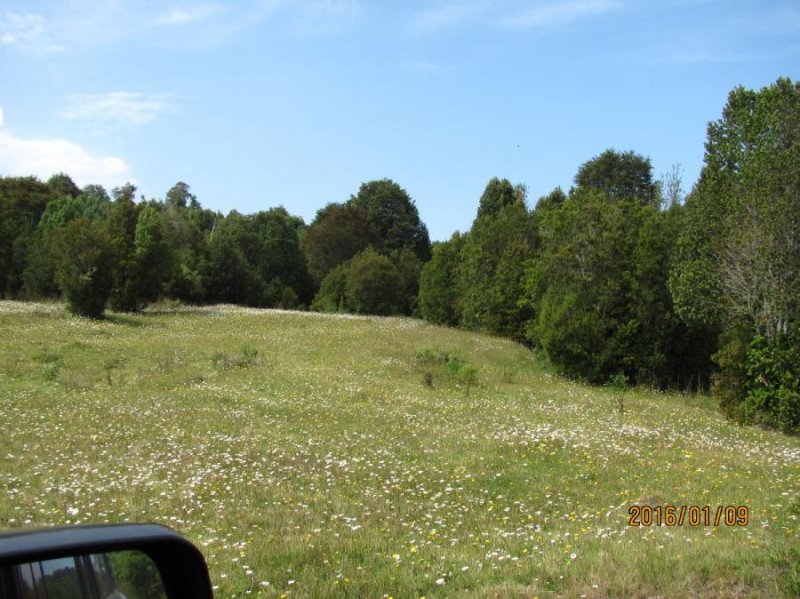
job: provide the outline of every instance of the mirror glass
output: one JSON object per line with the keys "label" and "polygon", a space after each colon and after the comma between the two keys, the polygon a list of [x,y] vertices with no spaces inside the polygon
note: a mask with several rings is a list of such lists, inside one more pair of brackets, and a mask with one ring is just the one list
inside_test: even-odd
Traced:
{"label": "mirror glass", "polygon": [[156,564],[145,554],[139,551],[127,551],[75,556],[26,563],[0,568],[0,599],[167,599]]}

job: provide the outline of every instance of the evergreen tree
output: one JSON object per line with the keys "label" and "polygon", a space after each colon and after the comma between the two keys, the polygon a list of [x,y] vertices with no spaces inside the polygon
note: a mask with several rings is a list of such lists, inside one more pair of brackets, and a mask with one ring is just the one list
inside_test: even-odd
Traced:
{"label": "evergreen tree", "polygon": [[63,293],[70,311],[77,315],[98,318],[103,315],[112,285],[112,258],[111,241],[100,223],[79,218],[69,222],[58,230],[53,240],[55,253],[58,257],[56,272],[57,281]]}

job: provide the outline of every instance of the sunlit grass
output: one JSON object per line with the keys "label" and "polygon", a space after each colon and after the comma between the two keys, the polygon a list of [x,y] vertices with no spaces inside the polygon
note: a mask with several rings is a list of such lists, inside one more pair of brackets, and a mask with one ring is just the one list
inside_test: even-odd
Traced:
{"label": "sunlit grass", "polygon": [[[529,351],[503,339],[432,327],[414,320],[342,317],[221,307],[111,316],[102,322],[73,318],[58,306],[0,302],[0,528],[91,522],[152,521],[167,524],[197,543],[206,557],[218,596],[365,597],[791,596],[800,590],[800,441],[769,432],[732,426],[701,401],[647,391],[628,392],[623,415],[618,412],[612,390],[574,385],[547,372]],[[748,505],[751,517],[748,527],[628,527],[628,509],[635,501],[655,505]],[[417,358],[425,349],[450,354],[478,371],[468,396],[463,380]]]}

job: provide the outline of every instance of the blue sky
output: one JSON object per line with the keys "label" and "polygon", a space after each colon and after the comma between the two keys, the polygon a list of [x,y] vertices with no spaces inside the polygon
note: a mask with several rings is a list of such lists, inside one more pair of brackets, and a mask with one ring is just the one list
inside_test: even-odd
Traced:
{"label": "blue sky", "polygon": [[80,185],[96,182],[110,188],[132,180],[147,197],[162,197],[176,181],[186,181],[204,206],[227,213],[231,208],[246,213],[281,205],[308,221],[327,203],[345,201],[365,181],[387,177],[401,184],[412,197],[435,240],[469,228],[485,183],[495,175],[528,185],[530,204],[557,186],[568,188],[579,165],[606,149],[633,150],[651,158],[656,178],[682,164],[684,187],[690,189],[701,168],[706,124],[719,117],[729,91],[737,85],[758,89],[783,76],[798,79],[800,67],[800,3],[796,0],[650,0],[421,0],[373,2],[362,0],[256,0],[187,2],[180,0],[1,0],[0,5],[0,175],[36,175],[44,179],[56,171],[68,172]]}

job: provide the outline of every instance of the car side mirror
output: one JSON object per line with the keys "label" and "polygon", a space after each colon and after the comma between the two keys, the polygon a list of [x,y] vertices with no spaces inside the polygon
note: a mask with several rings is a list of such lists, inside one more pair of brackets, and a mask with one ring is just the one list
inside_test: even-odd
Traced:
{"label": "car side mirror", "polygon": [[119,525],[97,525],[31,530],[12,531],[0,534],[0,599],[214,599],[205,559],[196,547],[172,530],[163,526],[151,524],[123,524]]}

